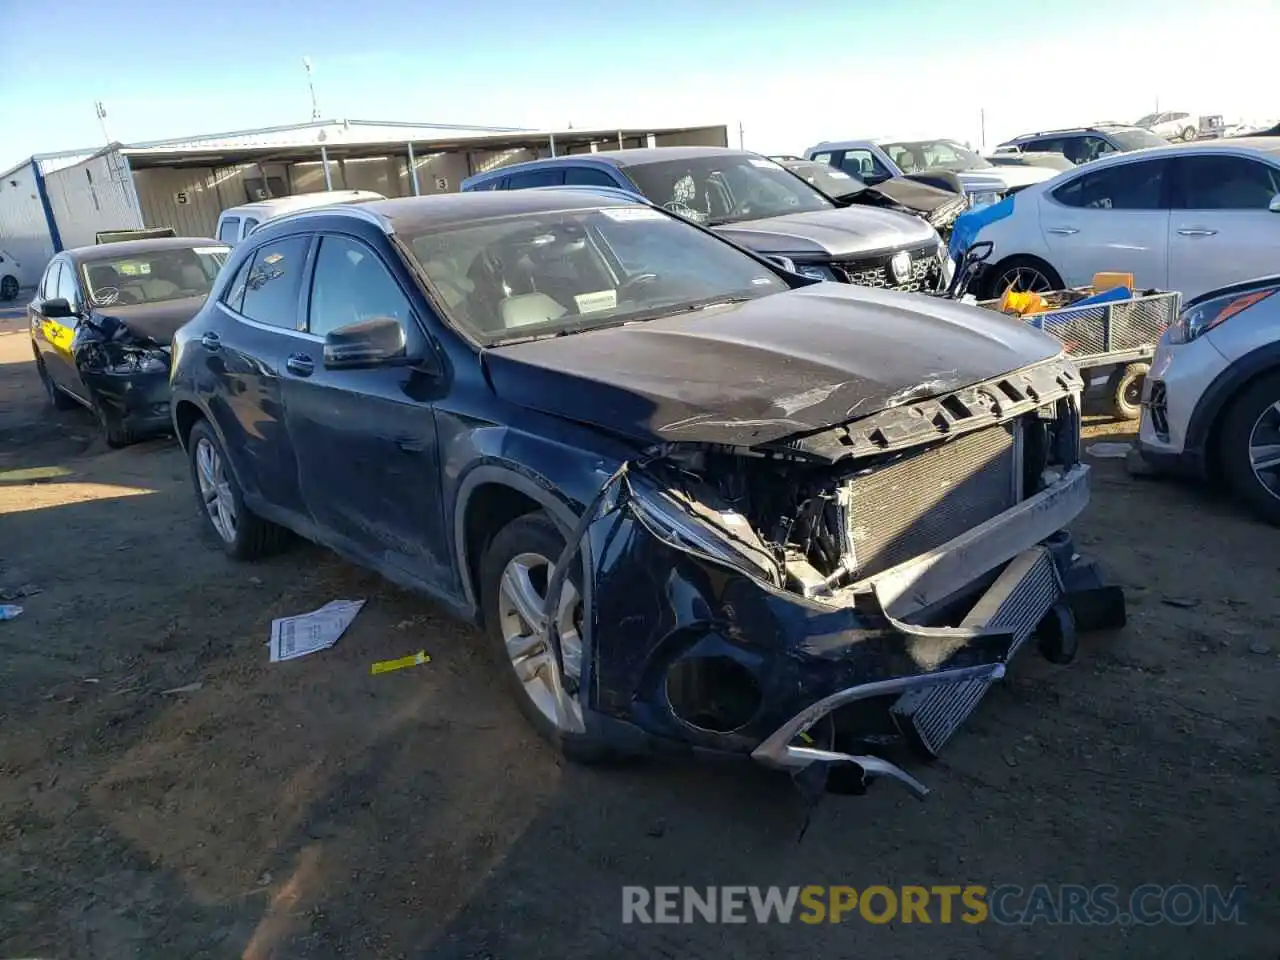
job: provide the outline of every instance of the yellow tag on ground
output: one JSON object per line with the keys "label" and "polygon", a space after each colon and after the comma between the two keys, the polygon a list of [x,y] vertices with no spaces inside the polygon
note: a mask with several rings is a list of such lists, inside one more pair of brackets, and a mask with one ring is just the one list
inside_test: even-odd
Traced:
{"label": "yellow tag on ground", "polygon": [[389,672],[430,662],[431,657],[422,650],[415,654],[393,660],[374,662],[371,666],[371,676]]}

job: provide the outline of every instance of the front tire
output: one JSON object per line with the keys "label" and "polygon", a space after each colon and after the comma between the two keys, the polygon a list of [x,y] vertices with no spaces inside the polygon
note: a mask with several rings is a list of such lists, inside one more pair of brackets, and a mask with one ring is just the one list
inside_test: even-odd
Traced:
{"label": "front tire", "polygon": [[[582,733],[582,711],[579,687],[582,671],[582,623],[581,576],[571,575],[566,582],[556,613],[565,672],[560,673],[542,627],[542,609],[555,563],[565,549],[565,540],[549,516],[541,512],[520,516],[501,529],[491,541],[480,563],[480,589],[484,630],[490,651],[522,713],[539,734],[573,762],[592,763],[610,759],[611,751]],[[562,688],[566,694],[564,705],[557,693]]]}
{"label": "front tire", "polygon": [[1280,526],[1280,371],[1258,379],[1233,401],[1226,414],[1218,445],[1218,453],[1223,474],[1233,489],[1265,521]]}
{"label": "front tire", "polygon": [[1197,135],[1196,129],[1191,126],[1186,126],[1181,132],[1180,139],[1184,142],[1191,142],[1195,140]]}
{"label": "front tire", "polygon": [[1127,364],[1114,370],[1107,383],[1109,413],[1115,420],[1138,420],[1141,414],[1141,398],[1146,377],[1149,372],[1150,364],[1145,362]]}
{"label": "front tire", "polygon": [[194,490],[205,525],[228,556],[238,560],[253,560],[278,551],[287,538],[287,530],[252,513],[244,503],[243,496],[222,446],[209,423],[202,420],[193,427],[188,437],[187,446]]}

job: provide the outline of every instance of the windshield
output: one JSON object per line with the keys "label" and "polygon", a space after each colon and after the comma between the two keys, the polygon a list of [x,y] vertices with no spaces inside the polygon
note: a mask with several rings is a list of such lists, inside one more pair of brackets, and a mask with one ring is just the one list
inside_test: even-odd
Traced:
{"label": "windshield", "polygon": [[828,199],[775,162],[762,157],[743,154],[726,154],[656,162],[626,167],[625,172],[647,198],[674,213],[708,225],[833,209]]}
{"label": "windshield", "polygon": [[534,337],[564,334],[699,309],[717,303],[765,296],[788,289],[787,283],[764,265],[730,245],[645,205],[610,207],[534,213],[475,221],[410,237],[409,244],[451,320],[483,343],[495,344]]}
{"label": "windshield", "polygon": [[100,259],[84,264],[81,271],[90,302],[97,306],[147,304],[205,295],[210,292],[213,281],[229,252],[229,246],[210,246],[206,247],[163,249],[129,256]]}
{"label": "windshield", "polygon": [[1160,114],[1148,114],[1136,121],[1136,126],[1143,127],[1148,127],[1154,124],[1160,120],[1161,116]]}
{"label": "windshield", "polygon": [[1132,129],[1128,130],[1113,130],[1107,131],[1109,138],[1119,146],[1122,151],[1128,151],[1168,145],[1167,140],[1145,129]]}
{"label": "windshield", "polygon": [[976,153],[960,144],[950,140],[926,140],[881,144],[882,148],[905,174],[913,174],[938,169],[956,172],[991,168],[991,164]]}
{"label": "windshield", "polygon": [[830,197],[841,198],[855,195],[867,189],[867,185],[859,179],[828,164],[809,161],[785,162],[785,167]]}

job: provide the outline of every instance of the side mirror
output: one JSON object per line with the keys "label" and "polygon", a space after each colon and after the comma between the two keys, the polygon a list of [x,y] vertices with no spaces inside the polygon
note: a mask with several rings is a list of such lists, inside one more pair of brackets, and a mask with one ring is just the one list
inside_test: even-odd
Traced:
{"label": "side mirror", "polygon": [[1269,211],[1275,213],[1280,213],[1280,194],[1278,194],[1271,199],[1269,206]]}
{"label": "side mirror", "polygon": [[331,369],[369,367],[393,361],[405,359],[407,346],[404,328],[399,321],[391,317],[376,317],[333,330],[324,338],[323,357],[325,367]]}
{"label": "side mirror", "polygon": [[53,298],[45,300],[41,306],[41,312],[47,319],[66,319],[75,316],[71,308],[70,304],[66,298]]}

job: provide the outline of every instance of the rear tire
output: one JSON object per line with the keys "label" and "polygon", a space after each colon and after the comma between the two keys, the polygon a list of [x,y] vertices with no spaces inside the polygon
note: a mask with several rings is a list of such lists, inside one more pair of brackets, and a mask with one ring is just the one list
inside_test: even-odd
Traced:
{"label": "rear tire", "polygon": [[0,278],[0,301],[7,302],[15,300],[19,294],[20,286],[16,277],[12,275],[6,275]]}
{"label": "rear tire", "polygon": [[1218,440],[1217,451],[1223,475],[1234,491],[1266,522],[1280,526],[1280,462],[1275,462],[1280,456],[1280,371],[1258,379],[1234,400],[1227,411]]}
{"label": "rear tire", "polygon": [[49,399],[50,403],[55,410],[64,411],[74,409],[79,406],[78,402],[58,388],[48,372],[42,357],[37,352],[35,359],[38,375]]}
{"label": "rear tire", "polygon": [[278,552],[287,541],[289,531],[252,513],[244,503],[243,497],[224,450],[208,421],[201,420],[194,425],[189,434],[187,446],[194,490],[206,530],[211,533],[227,555],[237,560],[253,560]]}
{"label": "rear tire", "polygon": [[1149,371],[1150,363],[1138,362],[1119,367],[1112,374],[1107,383],[1109,413],[1115,420],[1138,420],[1141,414],[1141,399],[1145,378]]}
{"label": "rear tire", "polygon": [[[551,569],[565,548],[565,539],[547,513],[539,512],[517,517],[500,530],[491,541],[481,561],[479,575],[483,623],[487,644],[504,681],[530,725],[566,758],[574,762],[589,764],[613,759],[613,751],[585,734],[566,729],[548,714],[551,670],[560,684],[573,684],[576,678],[564,679],[544,646],[528,639],[538,635],[525,618],[518,615],[504,580],[517,579],[532,587],[534,600],[543,600]],[[567,611],[566,624],[576,631],[581,623],[580,611]],[[572,574],[567,584],[581,597],[581,577]],[[563,657],[569,674],[570,645],[562,642]],[[570,692],[576,705],[580,694]],[[561,637],[568,631],[562,626]]]}
{"label": "rear tire", "polygon": [[982,299],[996,299],[1011,287],[1018,292],[1047,292],[1063,289],[1063,279],[1052,266],[1037,257],[1029,256],[1013,256],[994,266],[985,278]]}

